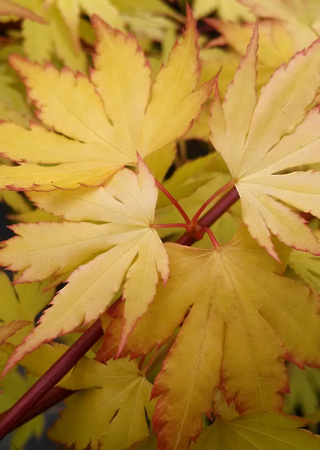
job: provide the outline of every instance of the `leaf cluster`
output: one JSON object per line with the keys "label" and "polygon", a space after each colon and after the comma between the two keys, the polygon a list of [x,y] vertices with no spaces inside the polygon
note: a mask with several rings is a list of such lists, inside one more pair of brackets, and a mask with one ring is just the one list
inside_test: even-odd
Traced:
{"label": "leaf cluster", "polygon": [[63,398],[66,405],[48,434],[53,441],[80,449],[201,449],[320,449],[317,422],[320,415],[320,298],[320,119],[319,108],[320,68],[320,7],[314,0],[195,0],[191,2],[151,0],[29,0],[0,0],[0,26],[4,36],[0,54],[0,199],[10,210],[7,219],[14,236],[0,244],[0,305],[0,439],[15,428],[10,445],[21,448],[33,436],[41,435],[44,425],[43,412]]}

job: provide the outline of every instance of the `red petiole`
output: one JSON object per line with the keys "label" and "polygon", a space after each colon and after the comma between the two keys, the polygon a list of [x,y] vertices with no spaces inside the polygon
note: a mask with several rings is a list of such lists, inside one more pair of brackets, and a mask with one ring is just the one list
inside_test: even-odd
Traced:
{"label": "red petiole", "polygon": [[155,228],[183,228],[187,230],[189,230],[189,224],[179,223],[170,223],[168,224],[153,224],[152,227]]}
{"label": "red petiole", "polygon": [[178,202],[166,189],[160,182],[156,180],[156,184],[157,186],[178,210],[185,220],[186,222],[185,224],[181,223],[159,224],[153,224],[153,228],[185,228],[187,232],[194,236],[198,240],[202,238],[204,233],[207,233],[212,243],[213,247],[217,249],[219,245],[215,237],[210,228],[199,225],[198,220],[202,213],[210,203],[222,193],[229,188],[233,187],[233,182],[228,183],[222,187],[216,192],[202,205],[194,216],[191,221],[187,214]]}
{"label": "red petiole", "polygon": [[180,205],[178,202],[165,188],[158,180],[155,180],[157,186],[178,210],[185,220],[186,223],[189,224],[192,222],[184,210]]}
{"label": "red petiole", "polygon": [[210,197],[199,209],[192,219],[192,222],[197,222],[199,218],[202,213],[211,202],[223,192],[229,188],[233,187],[233,182],[229,182],[223,186]]}

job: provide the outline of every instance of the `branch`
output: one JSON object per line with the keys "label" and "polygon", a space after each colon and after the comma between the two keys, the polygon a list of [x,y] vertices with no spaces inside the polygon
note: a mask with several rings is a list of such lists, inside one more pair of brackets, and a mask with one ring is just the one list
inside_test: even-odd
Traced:
{"label": "branch", "polygon": [[97,340],[103,336],[103,332],[99,318],[91,327],[86,330],[83,334],[65,353],[61,358],[54,363],[51,367],[18,401],[14,406],[1,415],[0,430],[0,440],[8,433],[17,426],[18,422],[46,395],[72,368],[76,363],[94,344]]}
{"label": "branch", "polygon": [[[60,402],[64,400],[69,396],[77,391],[74,390],[69,390],[62,388],[57,387],[53,387],[45,394],[39,402],[25,414],[24,414],[22,418],[16,422],[14,426],[9,430],[12,431],[17,428],[36,417],[38,415],[46,411]],[[0,424],[4,417],[8,413],[9,412],[7,411],[0,414]]]}
{"label": "branch", "polygon": [[[223,214],[225,212],[239,199],[239,195],[236,187],[234,187],[222,198],[203,216],[199,219],[198,224],[202,227],[206,228],[209,227],[219,219]],[[187,246],[191,246],[195,241],[196,243],[196,238],[190,233],[186,231],[177,241],[177,243],[183,245]]]}
{"label": "branch", "polygon": [[[77,362],[94,344],[103,334],[99,319],[90,327],[83,334],[66,352],[24,395],[12,408],[0,415],[0,440],[9,432],[47,410],[52,406],[66,398],[75,391],[68,390],[54,387],[72,368]],[[201,227],[210,227],[217,220],[239,199],[238,192],[234,186],[230,191],[209,210],[198,222]],[[189,246],[193,244],[197,240],[191,234],[187,232],[180,237],[177,242],[179,244]]]}

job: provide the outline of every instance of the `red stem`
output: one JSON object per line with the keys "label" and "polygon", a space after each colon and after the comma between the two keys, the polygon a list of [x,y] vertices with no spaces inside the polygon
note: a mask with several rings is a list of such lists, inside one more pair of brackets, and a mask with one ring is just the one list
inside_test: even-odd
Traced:
{"label": "red stem", "polygon": [[153,224],[152,227],[155,228],[182,228],[187,229],[189,228],[187,224],[179,223],[170,223],[168,224]]}
{"label": "red stem", "polygon": [[[206,228],[210,227],[213,223],[221,217],[223,213],[227,211],[239,198],[238,192],[235,186],[210,209],[198,222],[201,227]],[[177,243],[182,245],[189,246],[193,244],[196,240],[194,236],[190,232],[186,232],[178,239]]]}
{"label": "red stem", "polygon": [[[65,400],[69,396],[77,391],[74,390],[69,390],[62,388],[57,387],[53,387],[45,394],[39,402],[37,402],[35,406],[27,411],[20,420],[16,422],[10,431],[12,431],[17,428],[36,417],[38,415],[49,409],[61,401]],[[0,422],[9,411],[9,410],[0,415]]]}
{"label": "red stem", "polygon": [[[0,439],[2,439],[7,433],[28,420],[43,412],[47,409],[70,395],[70,391],[63,389],[54,387],[72,368],[76,363],[103,335],[103,331],[100,324],[99,318],[91,327],[86,330],[83,334],[66,352],[24,395],[12,408],[0,415]],[[238,200],[239,196],[235,186],[209,210],[198,222],[201,227],[207,228],[211,225]],[[176,242],[182,245],[191,245],[197,240],[191,233],[187,232]],[[55,396],[57,401],[53,401]]]}
{"label": "red stem", "polygon": [[185,220],[187,224],[190,224],[191,222],[190,218],[188,216],[176,199],[171,195],[159,181],[155,180],[156,181],[156,185],[164,194],[178,210]]}
{"label": "red stem", "polygon": [[223,192],[230,187],[233,186],[233,182],[229,182],[223,186],[208,199],[199,209],[192,219],[192,223],[196,223],[198,219],[202,213],[211,202]]}
{"label": "red stem", "polygon": [[219,248],[219,244],[210,228],[206,228],[208,227],[202,229],[204,229],[205,230],[209,237],[211,241],[213,246],[215,249]]}
{"label": "red stem", "polygon": [[201,218],[198,223],[203,227],[209,227],[219,219],[239,198],[238,192],[235,186],[233,188],[202,217]]}
{"label": "red stem", "polygon": [[99,338],[103,336],[103,332],[99,318],[91,327],[86,330],[83,334],[65,353],[60,359],[56,361],[48,371],[24,394],[13,407],[6,411],[1,418],[0,429],[0,440],[7,434],[26,413],[42,399],[44,395],[48,393],[72,368],[76,363],[92,346]]}

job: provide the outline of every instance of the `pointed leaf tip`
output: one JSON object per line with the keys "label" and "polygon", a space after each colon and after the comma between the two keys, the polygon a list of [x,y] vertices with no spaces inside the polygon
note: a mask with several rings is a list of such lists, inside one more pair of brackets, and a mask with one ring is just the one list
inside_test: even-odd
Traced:
{"label": "pointed leaf tip", "polygon": [[196,27],[196,24],[197,22],[194,16],[191,6],[190,6],[188,2],[186,5],[186,25],[187,27],[191,26]]}

